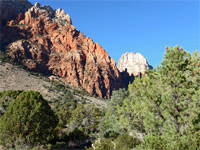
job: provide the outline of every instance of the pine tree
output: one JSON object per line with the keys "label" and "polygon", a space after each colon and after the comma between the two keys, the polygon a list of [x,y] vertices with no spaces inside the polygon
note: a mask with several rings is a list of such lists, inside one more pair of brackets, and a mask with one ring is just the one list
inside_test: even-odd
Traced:
{"label": "pine tree", "polygon": [[200,97],[199,93],[200,87],[200,57],[198,52],[194,52],[192,56],[181,48],[180,50],[178,45],[173,48],[171,47],[166,49],[166,53],[163,60],[161,67],[157,67],[157,70],[150,70],[147,72],[147,76],[135,80],[133,84],[129,85],[129,91],[130,95],[128,99],[124,100],[123,105],[117,107],[118,117],[116,121],[119,127],[130,132],[143,135],[143,143],[140,148],[155,149],[159,148],[164,149],[177,149],[178,147],[181,149],[194,149],[200,146],[200,137],[199,139],[200,131]]}
{"label": "pine tree", "polygon": [[120,89],[118,90],[113,92],[113,93],[110,100],[107,103],[107,108],[106,113],[104,117],[100,123],[101,134],[107,136],[114,133],[114,134],[118,134],[123,132],[119,127],[117,124],[116,119],[118,116],[117,110],[117,106],[120,106],[120,108],[123,104],[124,98],[125,100],[128,96],[128,91],[127,91],[124,89]]}

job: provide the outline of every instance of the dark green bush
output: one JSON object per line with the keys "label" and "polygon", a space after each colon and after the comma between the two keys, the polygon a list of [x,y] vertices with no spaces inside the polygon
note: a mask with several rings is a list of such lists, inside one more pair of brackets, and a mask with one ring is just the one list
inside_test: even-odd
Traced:
{"label": "dark green bush", "polygon": [[47,142],[51,140],[53,138],[54,134],[54,129],[56,126],[58,122],[58,118],[57,117],[51,109],[46,100],[43,99],[42,95],[38,92],[30,91],[26,91],[28,92],[22,92],[12,101],[8,107],[6,112],[0,119],[0,144],[4,146],[9,145],[13,143],[18,139],[23,139],[26,144],[33,145],[42,144]]}
{"label": "dark green bush", "polygon": [[129,135],[128,133],[123,133],[125,134],[121,134],[115,141],[116,145],[116,150],[122,150],[133,149],[134,147],[140,143],[139,140],[135,137]]}
{"label": "dark green bush", "polygon": [[114,148],[114,144],[113,144],[111,139],[110,138],[106,139],[108,138],[103,138],[100,140],[100,144],[98,141],[94,144],[95,150],[113,150]]}
{"label": "dark green bush", "polygon": [[0,94],[0,116],[5,113],[7,108],[12,100],[16,99],[18,95],[22,92],[24,91],[20,90],[11,90],[9,91],[4,91],[1,93]]}
{"label": "dark green bush", "polygon": [[102,116],[102,114],[101,110],[93,105],[89,105],[85,106],[81,105],[77,105],[79,106],[74,110],[72,112],[71,119],[70,117],[69,127],[68,127],[70,131],[72,131],[76,129],[76,128],[81,131],[82,131],[87,135],[92,134],[99,131],[99,129],[98,125]]}
{"label": "dark green bush", "polygon": [[[167,141],[161,136],[157,134],[150,133],[150,134],[145,137],[144,140],[140,146],[138,146],[138,149],[143,149],[158,150],[166,150],[170,148],[168,147],[167,149]],[[178,147],[178,142],[176,146]]]}

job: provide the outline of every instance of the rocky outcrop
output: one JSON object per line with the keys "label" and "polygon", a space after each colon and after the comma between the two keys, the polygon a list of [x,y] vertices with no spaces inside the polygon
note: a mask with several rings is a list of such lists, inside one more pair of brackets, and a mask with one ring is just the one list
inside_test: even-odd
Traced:
{"label": "rocky outcrop", "polygon": [[31,70],[43,73],[50,76],[55,75],[61,78],[65,82],[75,86],[81,86],[90,93],[100,97],[110,97],[112,91],[123,87],[122,79],[114,61],[108,54],[98,43],[94,43],[93,40],[77,30],[72,24],[71,18],[61,9],[55,11],[49,6],[41,6],[37,3],[24,13],[19,15],[13,22],[8,25],[4,26],[3,31],[4,38],[2,41],[3,47],[7,49],[6,51],[11,57],[13,59],[20,62],[26,66]]}
{"label": "rocky outcrop", "polygon": [[57,18],[57,20],[63,23],[67,23],[72,24],[72,21],[68,13],[67,15],[64,11],[65,10],[63,10],[59,8],[60,9],[56,10],[55,15]]}
{"label": "rocky outcrop", "polygon": [[0,19],[1,25],[5,25],[8,21],[17,19],[18,15],[18,14],[23,13],[29,9],[31,6],[32,8],[32,4],[30,3],[26,0],[0,0]]}
{"label": "rocky outcrop", "polygon": [[144,74],[147,69],[148,68],[152,69],[152,66],[149,65],[146,59],[143,55],[139,53],[135,53],[131,52],[130,53],[126,52],[128,53],[123,54],[119,60],[118,64],[118,68],[120,72],[124,72],[124,71],[128,73],[131,77],[132,75],[134,76],[138,76]]}
{"label": "rocky outcrop", "polygon": [[144,72],[148,69],[146,68],[152,69],[154,68],[150,65],[148,63],[146,59],[143,55],[139,53],[135,53],[131,52],[130,53],[126,52],[128,53],[124,53],[119,60],[118,64],[118,68],[120,72],[120,74],[123,80],[124,87],[127,88],[129,84],[133,82],[135,78],[139,76],[140,77],[146,73]]}

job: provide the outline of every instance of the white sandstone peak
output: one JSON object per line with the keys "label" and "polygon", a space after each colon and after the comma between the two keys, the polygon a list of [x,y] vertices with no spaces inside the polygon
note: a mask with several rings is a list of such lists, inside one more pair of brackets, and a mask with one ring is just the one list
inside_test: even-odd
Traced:
{"label": "white sandstone peak", "polygon": [[144,74],[147,69],[149,66],[149,65],[146,59],[142,54],[133,52],[127,52],[123,54],[122,55],[120,59],[119,58],[118,67],[119,71],[122,72],[126,70],[127,70],[127,73],[128,71],[129,75],[131,75],[138,76],[136,75]]}

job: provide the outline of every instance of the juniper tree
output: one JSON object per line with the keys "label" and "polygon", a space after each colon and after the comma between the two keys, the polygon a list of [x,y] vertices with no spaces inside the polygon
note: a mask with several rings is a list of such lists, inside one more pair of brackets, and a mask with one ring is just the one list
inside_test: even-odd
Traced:
{"label": "juniper tree", "polygon": [[0,93],[0,116],[2,115],[6,112],[7,108],[12,100],[16,99],[17,96],[22,92],[24,91],[20,90],[10,90],[8,91],[4,91]]}
{"label": "juniper tree", "polygon": [[57,125],[58,121],[57,117],[51,109],[46,100],[43,99],[42,95],[38,92],[30,91],[26,91],[28,92],[20,92],[19,94],[9,105],[6,112],[0,119],[0,144],[5,146],[11,144],[12,144],[18,139],[23,139],[26,144],[34,145],[46,143],[47,142],[52,138],[54,129]]}

